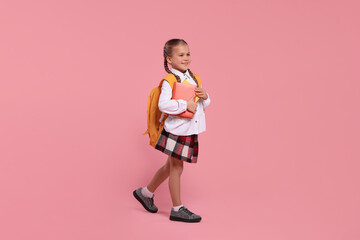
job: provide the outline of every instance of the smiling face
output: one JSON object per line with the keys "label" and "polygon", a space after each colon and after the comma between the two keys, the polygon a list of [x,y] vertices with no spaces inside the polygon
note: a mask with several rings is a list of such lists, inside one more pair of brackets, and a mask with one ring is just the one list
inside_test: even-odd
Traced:
{"label": "smiling face", "polygon": [[172,50],[172,55],[170,58],[168,55],[167,59],[168,63],[174,68],[184,73],[185,73],[188,68],[189,68],[191,61],[190,51],[188,45],[186,44],[180,44],[178,45],[173,47]]}

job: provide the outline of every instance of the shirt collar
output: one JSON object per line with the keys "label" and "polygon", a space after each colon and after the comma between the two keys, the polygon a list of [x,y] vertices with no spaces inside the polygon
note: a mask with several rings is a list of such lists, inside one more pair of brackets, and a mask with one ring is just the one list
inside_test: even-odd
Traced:
{"label": "shirt collar", "polygon": [[176,69],[172,68],[171,71],[173,73],[180,77],[182,80],[186,77],[190,79],[192,79],[188,70],[187,69],[185,73],[183,73],[180,71]]}

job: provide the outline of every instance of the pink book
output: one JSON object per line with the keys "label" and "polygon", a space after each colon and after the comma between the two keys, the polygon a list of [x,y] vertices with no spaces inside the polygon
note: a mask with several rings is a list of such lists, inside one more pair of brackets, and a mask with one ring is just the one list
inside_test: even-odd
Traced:
{"label": "pink book", "polygon": [[[182,99],[186,101],[190,100],[195,94],[195,89],[198,87],[195,85],[175,82],[173,88],[173,95],[172,99],[176,100],[178,99]],[[193,113],[187,110],[186,111],[180,114],[176,115],[176,116],[188,118],[192,118],[193,117]],[[194,102],[196,102],[196,96],[194,99]]]}

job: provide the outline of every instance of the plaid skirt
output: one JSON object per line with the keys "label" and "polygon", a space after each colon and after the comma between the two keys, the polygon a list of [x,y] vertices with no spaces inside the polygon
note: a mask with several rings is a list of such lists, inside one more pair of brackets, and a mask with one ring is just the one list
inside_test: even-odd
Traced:
{"label": "plaid skirt", "polygon": [[166,154],[181,160],[191,163],[196,163],[198,156],[198,135],[196,134],[188,136],[179,136],[172,134],[168,132],[163,128],[156,145],[155,148],[165,153]]}

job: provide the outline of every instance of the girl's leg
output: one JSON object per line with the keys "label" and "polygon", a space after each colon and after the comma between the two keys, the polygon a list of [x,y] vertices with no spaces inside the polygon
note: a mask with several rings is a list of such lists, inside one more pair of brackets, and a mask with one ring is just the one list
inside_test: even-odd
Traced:
{"label": "girl's leg", "polygon": [[170,156],[169,156],[165,165],[158,170],[151,181],[147,186],[147,187],[150,192],[154,192],[159,186],[162,182],[168,178],[170,170]]}
{"label": "girl's leg", "polygon": [[183,161],[172,157],[170,159],[170,167],[169,182],[169,186],[171,197],[172,198],[173,206],[178,206],[182,204],[181,202],[180,195],[180,179],[183,169]]}

